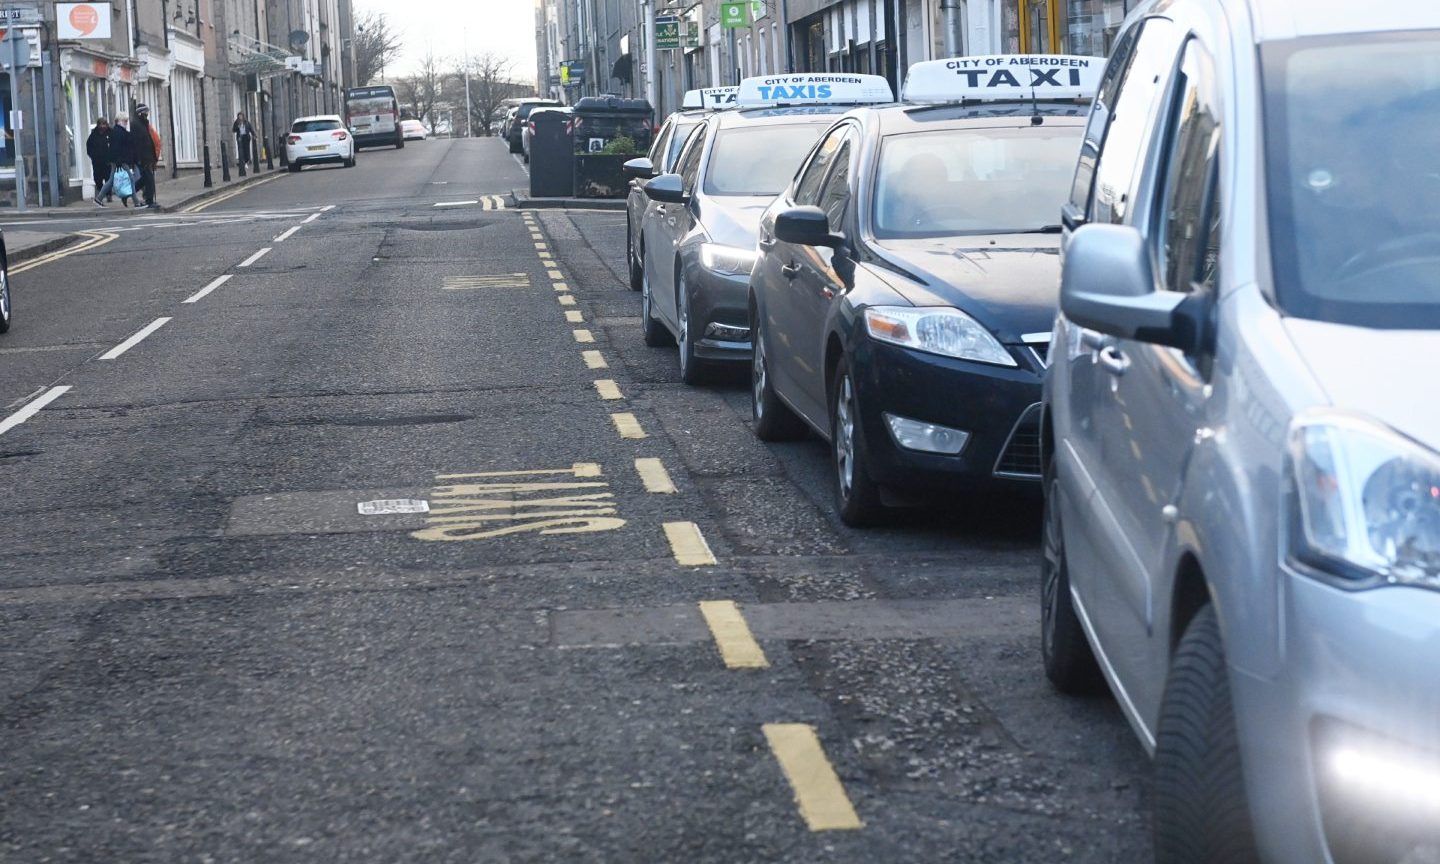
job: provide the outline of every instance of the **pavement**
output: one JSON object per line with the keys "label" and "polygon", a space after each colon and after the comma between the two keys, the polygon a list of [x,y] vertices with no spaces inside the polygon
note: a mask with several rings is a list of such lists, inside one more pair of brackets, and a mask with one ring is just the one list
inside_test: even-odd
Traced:
{"label": "pavement", "polygon": [[771,446],[752,436],[744,372],[705,388],[680,385],[674,350],[643,346],[637,294],[626,288],[623,213],[558,209],[518,211],[506,197],[525,177],[496,141],[439,139],[362,154],[356,169],[319,168],[261,183],[195,212],[89,216],[82,244],[12,268],[15,320],[0,347],[0,857],[17,862],[1136,862],[1149,860],[1147,758],[1112,700],[1062,698],[1045,684],[1038,648],[1038,514],[1033,502],[990,499],[902,513],[882,529],[852,531],[834,516],[827,449],[815,439]]}

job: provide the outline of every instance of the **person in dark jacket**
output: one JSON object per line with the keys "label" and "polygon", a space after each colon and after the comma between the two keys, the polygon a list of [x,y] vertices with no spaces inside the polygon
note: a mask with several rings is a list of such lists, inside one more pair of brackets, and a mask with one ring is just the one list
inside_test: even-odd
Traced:
{"label": "person in dark jacket", "polygon": [[97,206],[104,207],[101,195],[110,171],[109,152],[109,124],[106,118],[100,117],[86,141],[86,151],[91,161],[95,191],[94,201]]}
{"label": "person in dark jacket", "polygon": [[141,172],[141,186],[145,203],[137,205],[137,209],[153,208],[159,206],[155,200],[155,181],[154,170],[158,162],[158,155],[150,125],[150,108],[142,102],[136,106],[136,118],[131,131],[131,137],[135,153],[136,164]]}
{"label": "person in dark jacket", "polygon": [[[131,134],[128,129],[129,123],[128,115],[121,113],[116,118],[114,125],[110,127],[108,142],[108,159],[111,169],[100,197],[112,199],[115,182],[115,171],[128,171],[135,165],[136,157]],[[129,195],[122,198],[122,205],[129,207]]]}
{"label": "person in dark jacket", "polygon": [[251,161],[253,136],[253,130],[243,112],[239,112],[232,126],[232,132],[235,136],[237,148],[237,160],[240,176],[246,176],[247,164]]}

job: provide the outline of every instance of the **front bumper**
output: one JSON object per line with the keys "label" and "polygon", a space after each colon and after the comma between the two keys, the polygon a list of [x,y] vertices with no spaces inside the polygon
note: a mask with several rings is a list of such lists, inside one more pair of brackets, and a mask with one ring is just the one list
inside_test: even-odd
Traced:
{"label": "front bumper", "polygon": [[686,283],[691,293],[691,327],[697,337],[694,343],[696,356],[707,360],[737,362],[749,362],[752,348],[748,307],[749,277],[719,274],[697,266],[687,275]]}
{"label": "front bumper", "polygon": [[[993,482],[1038,488],[1041,374],[1025,367],[1003,367],[949,358],[861,338],[850,354],[872,480],[890,489],[923,492],[953,491]],[[964,448],[955,456],[905,449],[896,442],[884,417],[885,413],[969,433]]]}
{"label": "front bumper", "polygon": [[1434,673],[1434,658],[1440,646],[1440,593],[1420,588],[1392,587],[1356,592],[1342,590],[1297,573],[1285,571],[1284,670],[1276,681],[1233,673],[1235,710],[1257,838],[1265,861],[1388,864],[1433,860],[1440,847],[1440,677]]}

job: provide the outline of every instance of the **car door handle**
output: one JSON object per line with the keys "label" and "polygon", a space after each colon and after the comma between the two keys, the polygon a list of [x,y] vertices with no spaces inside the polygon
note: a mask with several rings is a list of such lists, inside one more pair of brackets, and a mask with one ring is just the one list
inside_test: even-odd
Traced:
{"label": "car door handle", "polygon": [[1080,339],[1081,343],[1086,349],[1097,351],[1104,349],[1109,343],[1108,337],[1104,334],[1088,329],[1080,328]]}
{"label": "car door handle", "polygon": [[1098,354],[1098,363],[1110,373],[1116,376],[1124,375],[1130,365],[1130,360],[1113,344],[1102,347]]}
{"label": "car door handle", "polygon": [[788,279],[795,279],[799,274],[801,269],[800,265],[793,263],[781,266],[781,274]]}
{"label": "car door handle", "polygon": [[766,250],[773,248],[776,244],[776,240],[773,238],[768,238],[762,235],[758,240],[757,244],[761,249]]}

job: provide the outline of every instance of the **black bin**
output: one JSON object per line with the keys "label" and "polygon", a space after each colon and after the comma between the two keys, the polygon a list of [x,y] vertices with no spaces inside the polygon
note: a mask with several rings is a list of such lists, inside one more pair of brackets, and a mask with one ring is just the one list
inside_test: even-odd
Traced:
{"label": "black bin", "polygon": [[569,127],[570,114],[559,111],[537,110],[531,113],[530,121],[533,125],[530,155],[530,197],[568,197],[574,195],[574,152]]}
{"label": "black bin", "polygon": [[[629,181],[620,170],[624,162],[648,152],[654,132],[654,111],[649,102],[643,99],[625,99],[614,96],[584,97],[574,104],[571,124],[575,159],[574,195],[593,198],[624,197],[628,193]],[[623,142],[626,138],[632,146],[617,149]]]}

